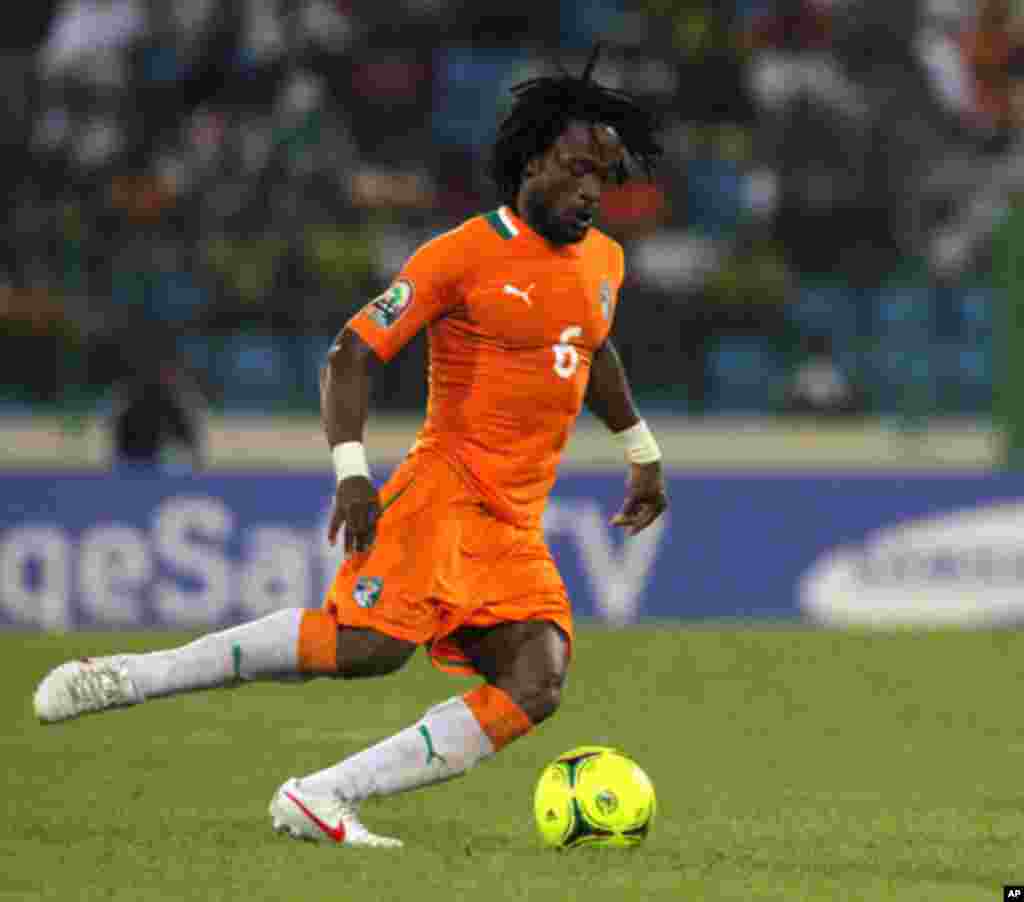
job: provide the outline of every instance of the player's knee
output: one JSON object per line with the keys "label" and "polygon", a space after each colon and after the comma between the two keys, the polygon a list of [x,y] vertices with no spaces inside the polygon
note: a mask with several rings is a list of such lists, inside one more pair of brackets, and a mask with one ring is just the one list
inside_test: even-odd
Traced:
{"label": "player's knee", "polygon": [[554,715],[560,705],[562,688],[561,681],[542,686],[535,698],[535,710],[528,714],[535,725]]}
{"label": "player's knee", "polygon": [[557,710],[560,704],[563,682],[563,678],[557,674],[526,684],[506,688],[509,694],[534,725],[538,724],[552,716]]}

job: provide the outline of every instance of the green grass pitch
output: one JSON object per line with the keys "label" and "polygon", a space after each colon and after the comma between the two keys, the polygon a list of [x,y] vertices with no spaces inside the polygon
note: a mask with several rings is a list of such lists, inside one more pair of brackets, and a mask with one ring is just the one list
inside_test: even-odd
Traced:
{"label": "green grass pitch", "polygon": [[[551,722],[461,780],[365,806],[367,825],[407,841],[403,851],[351,850],[294,842],[271,832],[266,805],[280,781],[327,765],[413,722],[429,705],[472,684],[434,672],[421,654],[401,674],[375,681],[263,684],[169,699],[46,728],[33,721],[30,694],[42,673],[68,657],[177,644],[186,637],[170,635],[0,635],[0,758],[3,762],[5,816],[0,827],[0,900],[311,902],[342,900],[545,900],[883,900],[899,902],[988,902],[1002,898],[1003,883],[1024,882],[1024,720],[1018,707],[1024,675],[1024,635],[1015,632],[845,633],[792,629],[642,628],[619,631],[582,628],[561,711]],[[532,786],[543,764],[572,746],[593,743],[616,745],[636,757],[655,782],[661,810],[648,842],[636,850],[546,851],[539,846],[531,819]]]}

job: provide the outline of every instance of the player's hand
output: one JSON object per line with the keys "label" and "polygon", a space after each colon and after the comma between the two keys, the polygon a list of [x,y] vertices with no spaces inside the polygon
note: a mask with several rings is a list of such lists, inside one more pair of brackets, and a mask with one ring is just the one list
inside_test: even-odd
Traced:
{"label": "player's hand", "polygon": [[636,535],[656,520],[668,508],[668,498],[660,461],[648,464],[631,464],[626,498],[621,509],[610,521],[612,525],[624,527],[629,535]]}
{"label": "player's hand", "polygon": [[346,554],[368,551],[374,540],[380,507],[378,491],[366,476],[349,476],[338,483],[328,529],[328,541],[332,546],[336,543],[339,530],[345,523],[345,550]]}

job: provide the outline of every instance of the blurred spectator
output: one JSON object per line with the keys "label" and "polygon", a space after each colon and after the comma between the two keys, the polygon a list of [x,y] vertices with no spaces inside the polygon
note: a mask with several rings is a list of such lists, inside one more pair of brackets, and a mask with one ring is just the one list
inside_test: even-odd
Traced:
{"label": "blurred spectator", "polygon": [[981,94],[989,98],[993,126],[997,123],[1005,130],[1005,144],[998,147],[999,152],[969,161],[969,167],[936,172],[933,179],[943,187],[950,183],[960,191],[954,213],[929,235],[928,258],[934,276],[948,282],[961,276],[983,254],[993,230],[1004,219],[1013,199],[1024,189],[1024,20],[1011,16],[1007,3],[996,0],[985,0],[980,10],[978,29],[971,38],[977,48],[976,58],[986,62],[978,69]]}
{"label": "blurred spectator", "polygon": [[111,86],[121,84],[125,78],[123,68],[126,64],[125,51],[146,32],[146,12],[143,0],[64,0],[49,36],[40,53],[40,62],[45,78],[74,75],[80,79],[98,85]]}
{"label": "blurred spectator", "polygon": [[957,118],[937,88],[921,54],[919,4],[851,0],[832,9],[828,53],[815,43],[801,59],[800,77],[764,79],[759,95],[764,108],[759,133],[759,155],[778,176],[776,233],[794,266],[811,273],[838,272],[866,289],[876,286],[902,261],[918,253],[933,222],[923,203],[925,183],[933,169],[955,151],[960,151]]}
{"label": "blurred spectator", "polygon": [[70,322],[59,296],[45,280],[41,279],[29,287],[22,288],[7,284],[0,285],[0,385],[6,390],[0,390],[0,397],[20,403],[53,402],[61,397],[65,381],[74,378],[67,364],[75,359],[80,337],[74,324]]}
{"label": "blurred spectator", "polygon": [[0,283],[14,279],[26,284],[20,277],[21,261],[15,237],[19,230],[18,212],[27,194],[25,186],[26,177],[36,167],[29,148],[40,94],[36,74],[35,51],[46,35],[57,6],[56,0],[42,0],[17,9],[17,14],[6,16],[0,35],[0,91],[4,112],[3,127],[0,131],[0,194],[5,201],[0,223],[3,234],[0,244]]}
{"label": "blurred spectator", "polygon": [[632,180],[623,185],[610,188],[602,195],[601,210],[603,225],[621,238],[638,238],[652,233],[669,218],[668,201],[663,188],[659,182]]}
{"label": "blurred spectator", "polygon": [[134,470],[156,470],[169,473],[194,472],[202,467],[203,431],[205,402],[197,386],[179,362],[170,360],[144,366],[114,386],[114,406],[111,418],[113,441],[114,468],[123,472]]}
{"label": "blurred spectator", "polygon": [[753,51],[749,74],[754,96],[761,110],[766,113],[779,112],[803,95],[812,95],[822,92],[845,94],[828,52],[831,45],[830,19],[825,9],[814,0],[772,0],[764,14],[748,20],[742,39],[748,50]]}
{"label": "blurred spectator", "polygon": [[974,106],[970,74],[963,50],[963,26],[962,18],[948,10],[933,10],[922,21],[915,40],[915,51],[926,72],[935,95],[944,108],[966,125],[973,127],[978,123],[972,121]]}
{"label": "blurred spectator", "polygon": [[1008,67],[1011,57],[1017,52],[1024,50],[1024,34],[1019,23],[1012,19],[1009,0],[978,0],[978,11],[974,27],[964,33],[962,40],[963,55],[970,75],[971,99],[971,112],[980,126],[1000,132],[1013,127],[1011,103],[1011,80],[1008,74]]}
{"label": "blurred spectator", "polygon": [[822,334],[811,334],[805,339],[804,356],[795,368],[786,391],[784,409],[791,413],[819,416],[849,415],[863,413],[865,409],[863,393],[857,389],[835,359],[830,338]]}
{"label": "blurred spectator", "polygon": [[1024,56],[1016,54],[1008,61],[1007,70],[1010,81],[1010,121],[1013,127],[1009,145],[1003,153],[974,161],[969,173],[961,179],[960,186],[965,189],[953,216],[936,228],[929,237],[928,258],[933,274],[942,281],[956,280],[982,255],[993,230],[1005,217],[1010,206],[1024,189],[1024,60]]}
{"label": "blurred spectator", "polygon": [[[704,358],[725,333],[755,334],[782,347],[790,340],[785,318],[793,269],[857,283],[850,295],[872,315],[875,290],[892,268],[943,237],[935,228],[944,223],[965,249],[984,231],[1000,198],[982,189],[1014,182],[1013,154],[984,141],[999,121],[1008,135],[1024,110],[1014,25],[1004,3],[986,0],[969,29],[951,7],[959,0],[898,0],[697,0],[683,4],[656,0],[525,0],[509,10],[463,0],[205,0],[51,0],[14,19],[2,38],[9,126],[0,137],[8,199],[0,278],[12,298],[44,297],[45,328],[7,296],[4,326],[34,366],[7,368],[33,385],[3,395],[38,400],[71,397],[60,385],[75,377],[94,396],[125,376],[120,345],[104,338],[128,329],[191,342],[189,361],[223,385],[250,386],[248,405],[268,391],[277,405],[317,404],[302,349],[320,347],[421,242],[498,202],[481,166],[496,124],[492,100],[507,101],[509,86],[561,66],[576,72],[596,39],[605,41],[601,80],[643,98],[666,117],[664,164],[653,182],[638,181],[605,196],[601,225],[627,247],[630,300],[615,325],[638,390],[701,401]],[[422,393],[422,348],[411,352],[378,393],[381,404],[415,407]],[[284,368],[281,382],[235,365],[240,360],[274,360]],[[235,403],[224,389],[217,403]]]}

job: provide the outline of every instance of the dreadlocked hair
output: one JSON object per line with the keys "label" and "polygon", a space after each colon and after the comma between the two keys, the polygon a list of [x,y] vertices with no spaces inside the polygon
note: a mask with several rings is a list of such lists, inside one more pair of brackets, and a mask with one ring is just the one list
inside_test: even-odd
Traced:
{"label": "dreadlocked hair", "polygon": [[[564,72],[556,77],[538,77],[511,87],[514,98],[513,106],[500,124],[488,167],[489,173],[506,203],[514,203],[527,162],[533,157],[544,153],[554,144],[571,121],[606,125],[615,129],[630,158],[638,162],[650,178],[663,150],[655,137],[661,123],[657,114],[640,106],[628,94],[602,86],[591,78],[601,47],[599,43],[593,50],[581,76],[577,77]],[[628,179],[628,170],[624,161],[616,168],[619,183]]]}

